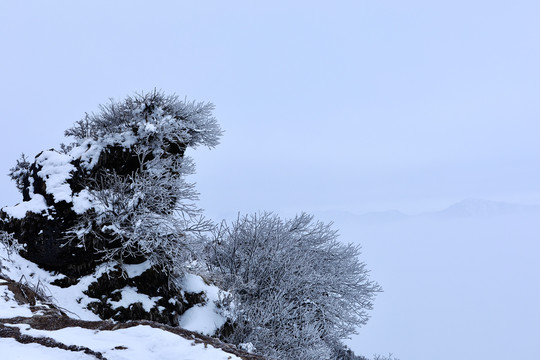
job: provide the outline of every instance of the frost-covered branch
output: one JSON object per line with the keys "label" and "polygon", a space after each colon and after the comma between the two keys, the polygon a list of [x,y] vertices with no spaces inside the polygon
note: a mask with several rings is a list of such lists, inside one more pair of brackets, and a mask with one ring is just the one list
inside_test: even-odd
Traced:
{"label": "frost-covered branch", "polygon": [[195,256],[204,236],[212,228],[212,223],[201,216],[201,211],[194,203],[198,196],[193,184],[186,182],[183,174],[191,172],[191,164],[180,159],[154,159],[145,163],[144,170],[130,175],[121,175],[114,173],[103,173],[96,179],[90,191],[94,207],[93,211],[85,213],[82,220],[68,232],[68,239],[78,242],[82,246],[91,246],[102,255],[102,260],[133,261],[139,259],[146,259],[168,271],[182,271],[184,264]]}
{"label": "frost-covered branch", "polygon": [[21,154],[21,157],[17,161],[15,166],[10,169],[9,176],[16,184],[17,189],[24,195],[25,189],[29,188],[29,180],[28,182],[29,175],[30,163],[27,158],[25,154]]}
{"label": "frost-covered branch", "polygon": [[283,220],[269,212],[242,217],[230,225],[222,224],[209,248],[209,262],[221,276],[224,288],[233,294],[234,329],[228,340],[237,343],[251,343],[268,355],[290,359],[329,359],[342,346],[340,341],[355,333],[358,326],[365,324],[368,319],[367,311],[372,308],[372,300],[381,287],[368,279],[368,272],[358,258],[360,251],[357,246],[343,244],[337,241],[337,234],[329,224],[314,222],[312,215],[302,214],[290,220]]}
{"label": "frost-covered branch", "polygon": [[74,137],[79,144],[88,139],[95,141],[114,138],[121,134],[135,137],[140,145],[152,146],[154,150],[173,151],[180,151],[182,147],[204,145],[212,148],[218,145],[222,131],[212,115],[215,106],[211,103],[182,101],[175,95],[165,95],[159,91],[155,90],[150,92],[127,97],[123,102],[116,102],[112,100],[107,104],[100,106],[100,112],[85,115],[84,119],[76,122],[74,126],[66,131],[64,135]]}

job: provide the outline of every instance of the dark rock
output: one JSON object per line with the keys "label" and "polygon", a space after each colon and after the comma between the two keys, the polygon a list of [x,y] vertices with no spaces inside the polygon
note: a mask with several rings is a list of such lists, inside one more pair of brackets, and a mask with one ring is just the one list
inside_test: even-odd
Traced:
{"label": "dark rock", "polygon": [[[167,275],[162,271],[154,267],[146,270],[140,275],[129,279],[117,266],[101,276],[87,288],[85,294],[97,300],[89,303],[88,308],[103,319],[111,319],[122,322],[130,320],[150,320],[178,327],[178,317],[188,309],[197,304],[203,304],[207,301],[204,293],[198,293],[180,292],[173,284],[169,284]],[[136,288],[138,294],[144,294],[151,298],[159,297],[151,311],[146,311],[140,303],[134,303],[127,306],[113,307],[112,303],[121,300],[121,290],[127,287]]]}
{"label": "dark rock", "polygon": [[[29,211],[23,219],[10,218],[5,212],[0,211],[0,229],[14,235],[18,242],[24,245],[22,256],[46,269],[59,272],[73,277],[77,277],[91,273],[99,262],[100,257],[93,248],[96,242],[89,238],[83,247],[76,241],[69,243],[66,237],[67,231],[81,221],[82,216],[74,211],[72,204],[65,201],[56,202],[41,173],[43,169],[35,160],[30,166],[27,174],[21,181],[24,186],[22,190],[23,201],[29,201],[34,194],[43,195],[48,209],[38,214]],[[77,194],[84,189],[96,189],[100,184],[104,175],[114,173],[120,175],[126,175],[134,173],[142,164],[132,148],[125,148],[119,145],[109,145],[102,150],[94,167],[87,171],[81,165],[81,159],[73,159],[70,163],[74,168],[66,182],[70,187],[73,194]],[[167,148],[171,151],[169,155],[183,156],[186,146],[182,144],[174,144],[170,143]],[[150,153],[145,160],[147,161],[153,157]],[[142,259],[130,259],[136,262]],[[36,156],[37,159],[43,152]]]}

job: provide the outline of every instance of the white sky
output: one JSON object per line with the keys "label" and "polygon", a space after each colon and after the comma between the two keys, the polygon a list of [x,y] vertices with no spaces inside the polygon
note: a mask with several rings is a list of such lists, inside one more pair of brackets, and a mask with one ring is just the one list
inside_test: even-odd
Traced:
{"label": "white sky", "polygon": [[[395,208],[409,213],[438,209],[465,198],[472,197],[540,204],[540,101],[540,21],[540,4],[536,1],[414,1],[176,1],[91,1],[0,1],[0,107],[1,111],[0,172],[6,173],[22,151],[32,156],[63,141],[63,130],[112,97],[120,100],[126,95],[155,88],[217,105],[215,114],[226,133],[217,149],[191,151],[198,165],[197,181],[202,205],[213,218],[261,209],[282,212],[331,210],[360,212]],[[7,177],[0,177],[3,205],[20,201],[16,189]]]}
{"label": "white sky", "polygon": [[[439,208],[468,197],[540,203],[539,133],[540,44],[538,40],[540,7],[535,1],[457,1],[447,2],[425,1],[277,2],[199,1],[194,4],[172,1],[61,1],[7,2],[0,2],[1,64],[0,99],[3,125],[0,140],[3,171],[7,171],[21,151],[31,155],[61,143],[63,130],[101,103],[155,87],[193,99],[216,103],[216,116],[226,131],[221,145],[213,151],[193,152],[199,165],[198,181],[204,207],[214,214],[260,209],[319,210],[341,208],[357,212],[395,208],[409,212]],[[5,177],[1,183],[7,202],[17,202],[17,195]]]}

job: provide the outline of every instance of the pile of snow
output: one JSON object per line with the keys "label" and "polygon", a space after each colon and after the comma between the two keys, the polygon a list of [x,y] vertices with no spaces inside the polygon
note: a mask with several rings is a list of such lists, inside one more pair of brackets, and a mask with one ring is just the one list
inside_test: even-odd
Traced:
{"label": "pile of snow", "polygon": [[198,293],[203,292],[206,296],[206,302],[202,305],[197,305],[189,309],[181,316],[179,321],[180,327],[207,335],[212,335],[225,324],[226,319],[219,311],[216,306],[216,302],[220,300],[225,294],[222,290],[215,286],[206,284],[203,279],[199,276],[191,274],[186,274],[179,285],[183,292]]}
{"label": "pile of snow", "polygon": [[32,198],[28,201],[25,201],[13,206],[7,206],[1,209],[8,215],[13,218],[20,219],[24,218],[28,212],[39,214],[43,211],[46,211],[48,208],[45,199],[42,195],[38,194],[31,194]]}
{"label": "pile of snow", "polygon": [[45,182],[48,193],[53,195],[55,202],[65,201],[70,203],[72,199],[72,191],[70,186],[66,181],[72,177],[72,173],[77,169],[71,164],[72,158],[68,155],[52,150],[44,151],[36,158],[36,165],[42,169],[37,173]]}
{"label": "pile of snow", "polygon": [[128,286],[116,291],[121,293],[121,299],[118,301],[111,301],[109,298],[108,302],[112,304],[114,309],[116,309],[120,307],[129,308],[129,305],[136,303],[141,303],[145,311],[150,312],[151,309],[156,306],[156,301],[162,298],[160,297],[149,297],[148,295],[139,293],[137,289],[133,287]]}

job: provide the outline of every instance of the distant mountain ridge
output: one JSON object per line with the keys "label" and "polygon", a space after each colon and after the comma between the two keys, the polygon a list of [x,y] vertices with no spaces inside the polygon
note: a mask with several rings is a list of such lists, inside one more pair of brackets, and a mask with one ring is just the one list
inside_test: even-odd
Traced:
{"label": "distant mountain ridge", "polygon": [[399,221],[418,218],[437,218],[441,219],[446,218],[469,218],[488,217],[515,214],[520,214],[540,212],[540,205],[527,205],[473,198],[468,198],[453,204],[442,210],[426,212],[415,215],[410,215],[394,209],[393,210],[370,212],[359,214],[343,211],[332,211],[316,212],[315,215],[327,221],[339,220],[342,221],[351,221],[363,223],[382,223]]}
{"label": "distant mountain ridge", "polygon": [[472,198],[469,198],[454,204],[443,210],[435,212],[422,214],[424,216],[449,217],[486,217],[521,213],[540,212],[540,205],[526,205],[504,202],[495,201]]}

